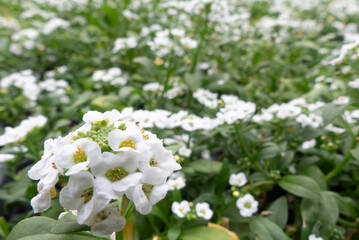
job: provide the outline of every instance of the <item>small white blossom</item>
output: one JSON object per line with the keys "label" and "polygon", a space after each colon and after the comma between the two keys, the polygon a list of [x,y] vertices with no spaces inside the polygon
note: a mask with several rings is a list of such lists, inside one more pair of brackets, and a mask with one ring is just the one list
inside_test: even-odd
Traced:
{"label": "small white blossom", "polygon": [[308,240],[322,240],[324,239],[320,237],[316,237],[315,234],[311,234],[308,236]]}
{"label": "small white blossom", "polygon": [[205,202],[201,203],[197,203],[195,207],[196,212],[197,216],[204,218],[205,220],[209,220],[211,219],[213,215],[213,211],[210,208],[209,204]]}
{"label": "small white blossom", "polygon": [[256,213],[258,209],[258,202],[254,199],[252,195],[247,193],[243,197],[239,198],[236,202],[236,206],[239,208],[240,214],[243,217],[249,217]]}
{"label": "small white blossom", "polygon": [[350,98],[346,96],[340,96],[334,100],[333,101],[334,104],[339,105],[344,105],[350,102]]}
{"label": "small white blossom", "polygon": [[188,201],[185,200],[181,202],[173,202],[171,209],[173,213],[177,215],[180,218],[184,218],[186,214],[186,213],[190,212],[190,205]]}
{"label": "small white blossom", "polygon": [[247,179],[245,174],[241,172],[240,172],[236,174],[231,174],[230,178],[229,179],[229,184],[233,186],[239,186],[239,187],[243,186],[247,183]]}
{"label": "small white blossom", "polygon": [[308,149],[312,148],[316,145],[316,141],[315,139],[311,139],[313,140],[306,141],[302,143],[302,148],[304,149]]}

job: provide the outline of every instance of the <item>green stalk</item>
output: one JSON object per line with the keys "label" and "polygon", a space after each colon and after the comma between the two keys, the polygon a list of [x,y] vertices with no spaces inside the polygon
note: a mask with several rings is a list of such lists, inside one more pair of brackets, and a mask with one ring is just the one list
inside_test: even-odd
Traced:
{"label": "green stalk", "polygon": [[[134,201],[130,201],[130,202],[125,212],[124,217],[126,220],[126,222],[131,215],[133,211],[135,206],[133,202]],[[124,230],[119,231],[121,232],[116,232],[116,240],[124,240]],[[119,201],[118,205],[119,206],[123,205],[122,204],[122,197],[121,200],[121,205]]]}
{"label": "green stalk", "polygon": [[345,227],[353,228],[354,229],[358,227],[358,224],[352,222],[346,221],[348,220],[340,219],[339,217],[338,222],[338,223]]}
{"label": "green stalk", "polygon": [[341,172],[343,168],[349,161],[352,157],[350,150],[355,148],[357,143],[356,137],[353,133],[349,134],[352,136],[352,141],[350,149],[349,149],[344,158],[333,170],[326,175],[326,181],[328,182],[335,176]]}
{"label": "green stalk", "polygon": [[257,171],[261,172],[261,173],[269,178],[271,178],[270,174],[264,169],[263,168],[258,162],[254,161],[254,157],[252,155],[248,150],[242,137],[240,133],[240,128],[239,124],[235,124],[235,131],[237,138],[238,144],[242,151],[249,159],[252,165],[253,169],[254,169]]}
{"label": "green stalk", "polygon": [[192,65],[190,71],[190,73],[193,73],[196,67],[198,61],[198,57],[201,49],[202,49],[203,42],[205,39],[205,35],[207,31],[208,23],[208,16],[210,12],[211,9],[210,8],[211,5],[209,4],[207,4],[205,9],[206,13],[205,17],[204,26],[205,26],[201,33],[200,38],[200,40],[197,48],[195,53],[194,53]]}

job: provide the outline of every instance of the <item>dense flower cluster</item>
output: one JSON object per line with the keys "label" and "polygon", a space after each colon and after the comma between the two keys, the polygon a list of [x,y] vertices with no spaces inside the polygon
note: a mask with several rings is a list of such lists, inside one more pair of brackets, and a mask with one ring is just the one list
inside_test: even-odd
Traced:
{"label": "dense flower cluster", "polygon": [[94,234],[101,235],[108,235],[115,231],[119,231],[125,226],[125,220],[112,201],[120,198],[125,195],[129,199],[133,201],[137,211],[143,214],[148,214],[151,210],[153,205],[165,197],[168,189],[167,178],[175,171],[181,169],[180,165],[176,162],[171,152],[164,148],[161,140],[155,135],[133,124],[120,121],[121,115],[117,110],[102,113],[91,111],[85,114],[83,118],[85,124],[75,131],[66,136],[47,140],[44,146],[44,153],[40,161],[33,166],[28,173],[31,179],[40,180],[38,184],[38,195],[31,200],[31,204],[35,212],[40,212],[50,208],[51,198],[55,193],[55,187],[60,175],[69,176],[68,184],[60,191],[60,202],[63,207],[70,210],[77,210],[77,223],[90,225]]}
{"label": "dense flower cluster", "polygon": [[44,116],[40,115],[38,116],[29,117],[29,118],[22,121],[21,122],[19,126],[13,128],[11,127],[5,127],[5,131],[2,136],[1,134],[0,137],[0,146],[4,146],[4,145],[16,142],[26,137],[27,134],[35,128],[37,127],[41,127],[45,125],[48,119]]}

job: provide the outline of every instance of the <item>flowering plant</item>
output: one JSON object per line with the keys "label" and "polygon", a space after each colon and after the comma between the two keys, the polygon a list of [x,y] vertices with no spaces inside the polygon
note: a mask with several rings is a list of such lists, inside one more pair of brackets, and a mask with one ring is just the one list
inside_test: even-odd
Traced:
{"label": "flowering plant", "polygon": [[46,140],[42,158],[29,171],[29,177],[35,180],[39,180],[38,187],[38,194],[30,201],[35,213],[47,210],[51,204],[51,197],[56,195],[55,185],[58,181],[60,176],[68,176],[68,183],[60,192],[60,203],[65,209],[77,211],[77,223],[91,226],[92,234],[100,236],[107,236],[115,232],[120,232],[125,226],[126,220],[121,214],[121,209],[116,207],[115,199],[121,202],[124,195],[131,201],[125,214],[129,215],[133,207],[141,214],[148,214],[151,210],[153,205],[165,197],[168,189],[167,179],[174,171],[182,169],[180,165],[176,162],[171,152],[165,149],[161,141],[155,134],[140,128],[136,124],[120,122],[121,113],[116,110],[103,113],[92,111],[86,113],[83,118],[85,123],[79,128],[64,137]]}

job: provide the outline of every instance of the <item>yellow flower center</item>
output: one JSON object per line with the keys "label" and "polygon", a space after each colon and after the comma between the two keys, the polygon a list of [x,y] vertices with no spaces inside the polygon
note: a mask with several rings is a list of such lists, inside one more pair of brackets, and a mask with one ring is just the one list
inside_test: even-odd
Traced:
{"label": "yellow flower center", "polygon": [[93,194],[93,189],[92,187],[84,190],[82,196],[81,194],[81,198],[83,198],[84,202],[85,203],[89,202],[92,198]]}
{"label": "yellow flower center", "polygon": [[77,164],[82,162],[86,162],[87,158],[86,154],[82,151],[83,150],[77,147],[77,149],[73,155],[74,162]]}
{"label": "yellow flower center", "polygon": [[115,182],[120,180],[128,175],[128,173],[125,169],[121,167],[117,167],[117,168],[108,169],[105,174],[105,175],[110,182]]}
{"label": "yellow flower center", "polygon": [[130,138],[126,138],[128,139],[120,143],[120,147],[128,147],[133,149],[137,149],[135,147],[135,142]]}

